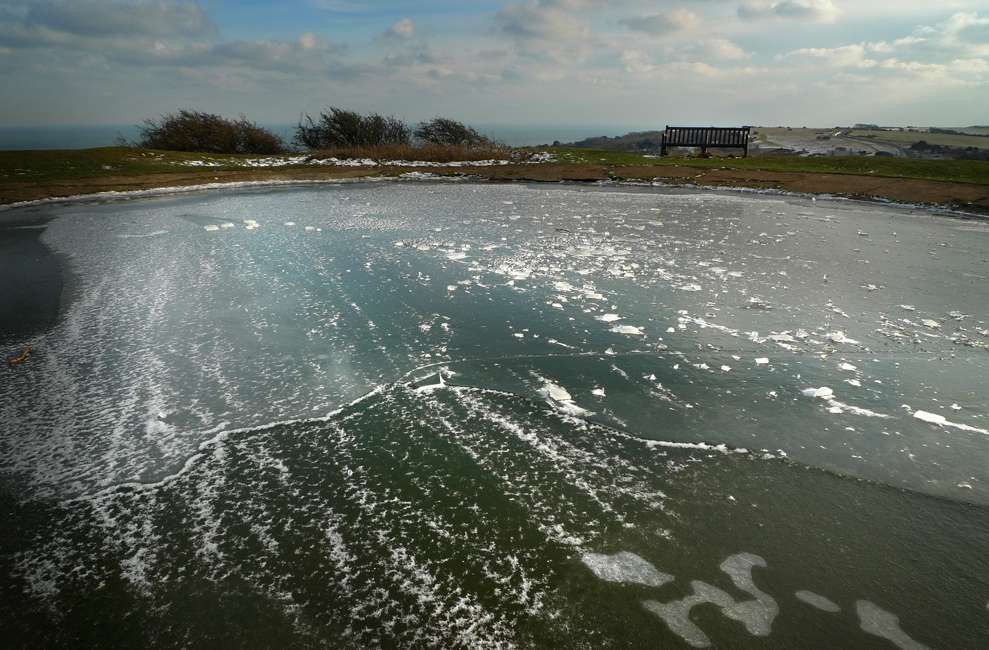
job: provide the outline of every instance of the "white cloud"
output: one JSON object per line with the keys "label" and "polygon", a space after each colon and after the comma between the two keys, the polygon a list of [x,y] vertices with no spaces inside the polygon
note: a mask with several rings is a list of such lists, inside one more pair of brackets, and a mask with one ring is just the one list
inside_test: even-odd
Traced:
{"label": "white cloud", "polygon": [[744,49],[729,40],[721,38],[717,38],[700,42],[695,50],[703,56],[721,60],[735,60],[749,57],[749,55]]}
{"label": "white cloud", "polygon": [[40,0],[23,5],[27,10],[8,11],[7,23],[27,32],[44,31],[82,37],[108,37],[112,36],[133,37],[138,35],[160,37],[217,33],[217,28],[197,3],[172,0],[138,0],[127,3],[109,0]]}
{"label": "white cloud", "polygon": [[155,42],[151,48],[138,51],[125,51],[107,54],[114,60],[131,64],[210,68],[221,67],[234,67],[249,70],[270,70],[293,71],[331,69],[339,66],[328,62],[326,55],[339,55],[346,49],[309,32],[290,42],[236,40],[219,43],[192,42],[177,48],[171,48],[160,42]]}
{"label": "white cloud", "polygon": [[385,57],[383,61],[385,65],[397,67],[406,67],[419,64],[424,65],[437,65],[452,62],[452,57],[432,51],[427,47],[423,46],[403,54],[390,54]]}
{"label": "white cloud", "polygon": [[593,33],[589,23],[553,6],[548,6],[534,0],[518,4],[506,4],[494,17],[496,35],[510,37],[516,44],[520,53],[529,57],[546,60],[565,65],[576,65],[584,62],[593,52]]}
{"label": "white cloud", "polygon": [[940,38],[946,45],[956,47],[978,56],[989,56],[989,17],[980,17],[974,13],[957,13],[952,16],[944,27]]}
{"label": "white cloud", "polygon": [[625,71],[632,74],[639,74],[651,72],[656,68],[651,58],[643,52],[639,50],[625,50],[621,58]]}
{"label": "white cloud", "polygon": [[416,34],[414,25],[411,19],[405,18],[388,27],[380,36],[381,39],[391,41],[407,41],[413,39]]}
{"label": "white cloud", "polygon": [[666,80],[670,80],[683,77],[687,77],[696,81],[698,77],[713,78],[719,76],[720,70],[704,62],[674,62],[662,64],[655,64],[649,56],[640,50],[631,49],[623,52],[621,59],[626,73],[635,76]]}
{"label": "white cloud", "polygon": [[634,31],[639,31],[655,35],[659,35],[693,29],[701,24],[702,18],[697,14],[681,7],[677,7],[666,12],[623,19],[618,21]]}
{"label": "white cloud", "polygon": [[865,57],[866,47],[860,44],[830,48],[804,48],[781,55],[777,58],[812,59],[822,61],[828,65],[838,67],[850,67],[867,68],[877,65],[877,61]]}
{"label": "white cloud", "polygon": [[842,14],[841,10],[836,7],[831,0],[784,0],[774,3],[766,3],[759,0],[746,0],[746,2],[739,6],[738,14],[742,19],[754,20],[772,17],[803,20],[808,20],[821,23],[834,23]]}

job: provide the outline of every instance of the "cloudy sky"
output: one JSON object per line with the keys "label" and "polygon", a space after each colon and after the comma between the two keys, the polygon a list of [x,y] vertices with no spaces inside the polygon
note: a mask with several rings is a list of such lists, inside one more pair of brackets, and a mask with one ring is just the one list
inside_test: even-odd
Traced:
{"label": "cloudy sky", "polygon": [[486,0],[0,0],[0,126],[67,124],[134,124],[159,113],[191,108],[268,123],[295,121],[303,110],[314,114],[328,105],[387,114],[413,121],[440,115],[472,123],[581,124],[679,124],[834,125],[867,122],[895,125],[963,126],[989,123],[989,0],[532,0],[498,2]]}

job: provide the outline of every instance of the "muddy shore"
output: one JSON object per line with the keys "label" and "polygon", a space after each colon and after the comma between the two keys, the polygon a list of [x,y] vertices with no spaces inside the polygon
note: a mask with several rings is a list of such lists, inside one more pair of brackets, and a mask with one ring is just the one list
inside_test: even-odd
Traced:
{"label": "muddy shore", "polygon": [[989,215],[989,185],[938,181],[805,172],[792,172],[659,166],[616,166],[577,164],[541,163],[494,166],[464,166],[455,168],[361,167],[273,168],[224,171],[198,169],[180,172],[131,176],[107,176],[94,178],[0,183],[0,205],[107,192],[125,192],[220,183],[243,183],[273,181],[300,182],[343,180],[370,177],[393,177],[416,171],[452,176],[467,176],[495,181],[592,182],[609,180],[658,182],[709,187],[728,187],[774,189],[798,193],[818,194],[939,206],[979,215]]}

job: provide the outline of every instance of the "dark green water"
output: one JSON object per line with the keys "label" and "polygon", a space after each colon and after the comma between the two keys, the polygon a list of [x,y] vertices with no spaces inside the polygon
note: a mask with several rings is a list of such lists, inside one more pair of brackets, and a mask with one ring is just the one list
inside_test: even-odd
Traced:
{"label": "dark green water", "polygon": [[[401,183],[178,196],[130,203],[45,208],[39,244],[73,287],[53,318],[5,335],[4,354],[35,346],[36,356],[4,373],[0,394],[1,622],[7,647],[656,648],[982,648],[989,640],[986,398],[985,284],[978,281],[989,232],[985,225],[901,210],[789,198],[584,188]],[[29,279],[34,266],[14,264]]]}

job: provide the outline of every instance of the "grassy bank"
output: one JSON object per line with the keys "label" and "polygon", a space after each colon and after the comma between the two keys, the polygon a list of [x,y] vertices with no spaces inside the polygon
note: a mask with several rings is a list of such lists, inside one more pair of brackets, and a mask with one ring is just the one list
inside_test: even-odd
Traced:
{"label": "grassy bank", "polygon": [[[647,165],[659,168],[675,165],[705,169],[731,169],[821,173],[958,182],[989,185],[989,163],[977,161],[912,159],[880,157],[764,157],[732,158],[648,157],[640,154],[590,149],[547,149],[558,163],[614,166]],[[124,147],[109,147],[81,150],[0,151],[0,183],[23,181],[29,182],[183,172],[204,168],[217,171],[242,170],[251,166],[248,161],[268,160],[279,161],[284,168],[310,166],[303,162],[285,164],[292,156],[226,155],[155,151]],[[392,156],[368,151],[353,152],[354,157],[388,159]],[[340,158],[349,155],[347,150],[325,153]],[[403,151],[401,158],[415,158],[415,150]],[[492,151],[481,157],[503,157]],[[323,154],[308,154],[319,159]]]}
{"label": "grassy bank", "polygon": [[971,183],[989,185],[989,163],[980,161],[911,159],[903,158],[855,156],[837,157],[805,157],[789,156],[734,158],[708,158],[674,157],[652,158],[637,154],[614,151],[579,149],[550,149],[559,162],[616,166],[633,165],[653,165],[659,167],[675,165],[705,169],[726,168],[731,169],[843,174]]}

